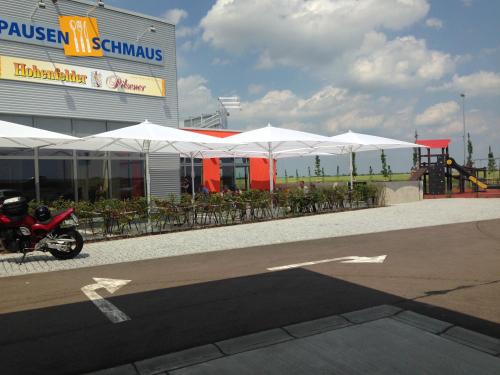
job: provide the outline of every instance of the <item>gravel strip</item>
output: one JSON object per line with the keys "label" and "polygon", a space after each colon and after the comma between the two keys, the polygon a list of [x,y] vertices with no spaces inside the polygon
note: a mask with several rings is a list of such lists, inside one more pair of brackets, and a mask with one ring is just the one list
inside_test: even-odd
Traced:
{"label": "gravel strip", "polygon": [[79,258],[67,261],[57,261],[49,254],[36,253],[27,257],[25,264],[21,265],[15,264],[20,258],[19,254],[0,255],[0,277],[19,275],[30,273],[46,272],[108,264],[189,254],[282,243],[387,231],[423,227],[431,220],[437,225],[470,222],[500,218],[500,199],[490,198],[488,199],[434,199],[379,208],[303,217],[257,223],[197,230],[86,244]]}

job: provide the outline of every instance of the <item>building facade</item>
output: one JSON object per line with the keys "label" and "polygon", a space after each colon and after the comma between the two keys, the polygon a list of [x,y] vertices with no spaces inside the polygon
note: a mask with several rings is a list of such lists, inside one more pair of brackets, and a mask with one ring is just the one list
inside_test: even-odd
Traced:
{"label": "building facade", "polygon": [[[177,71],[176,66],[175,27],[163,20],[107,6],[105,1],[67,0],[5,0],[0,2],[0,120],[26,125],[80,137],[115,129],[148,120],[165,126],[178,127]],[[0,189],[16,189],[28,197],[49,200],[60,198],[93,200],[103,197],[125,198],[144,195],[144,158],[142,154],[48,150],[42,148],[38,150],[22,149],[0,149]],[[175,154],[151,155],[151,191],[156,197],[179,193],[179,156]]]}
{"label": "building facade", "polygon": [[[219,192],[227,189],[232,190],[269,190],[269,163],[267,158],[211,158],[209,159],[194,159],[195,191],[200,191],[200,186],[202,185],[212,192]],[[223,138],[240,133],[239,131],[223,129],[208,129],[186,128],[183,130],[199,133],[216,137]],[[186,158],[181,158],[181,177],[190,179],[191,175],[191,160]],[[274,163],[274,185],[276,185],[276,160]]]}

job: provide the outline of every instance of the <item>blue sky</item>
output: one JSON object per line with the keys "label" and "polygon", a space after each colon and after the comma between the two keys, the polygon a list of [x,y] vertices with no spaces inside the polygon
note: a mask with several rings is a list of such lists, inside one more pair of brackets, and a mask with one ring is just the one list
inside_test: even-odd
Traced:
{"label": "blue sky", "polygon": [[[181,118],[215,111],[217,96],[239,95],[242,103],[242,111],[231,113],[229,128],[245,130],[271,124],[328,135],[334,135],[350,130],[411,141],[416,128],[421,138],[452,138],[451,153],[458,161],[462,160],[462,104],[459,93],[465,92],[466,125],[474,145],[474,158],[485,158],[490,144],[496,156],[500,155],[500,2],[487,0],[256,0],[178,0],[166,1],[144,0],[106,0],[108,4],[167,19],[177,25],[177,56]],[[388,151],[388,159],[394,171],[406,171],[410,168],[411,151]],[[279,162],[279,173],[306,173],[310,158]],[[381,168],[378,153],[358,154],[358,171],[365,174],[371,164],[376,172]],[[330,157],[323,160],[326,173],[334,173],[338,164],[343,172],[347,167],[346,158]]]}

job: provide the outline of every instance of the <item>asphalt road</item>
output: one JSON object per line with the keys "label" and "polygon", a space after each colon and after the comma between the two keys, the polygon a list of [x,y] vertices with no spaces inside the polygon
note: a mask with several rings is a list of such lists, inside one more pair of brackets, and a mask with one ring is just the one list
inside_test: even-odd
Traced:
{"label": "asphalt road", "polygon": [[[0,373],[5,375],[38,374],[74,374],[113,366],[267,329],[383,304],[393,304],[496,337],[500,336],[500,220],[487,221],[283,244],[142,261],[0,279],[2,297],[0,301]],[[81,291],[81,287],[94,283],[94,277],[132,280],[112,295],[103,289],[96,291],[129,316],[132,320],[116,324],[111,323]],[[331,262],[272,272],[268,268],[285,265],[348,256],[374,256],[387,255],[384,263],[351,264]]]}

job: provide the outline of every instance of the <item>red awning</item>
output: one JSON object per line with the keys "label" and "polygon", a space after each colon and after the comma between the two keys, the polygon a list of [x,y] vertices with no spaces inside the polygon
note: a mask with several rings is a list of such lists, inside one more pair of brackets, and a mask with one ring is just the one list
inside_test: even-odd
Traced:
{"label": "red awning", "polygon": [[432,140],[417,140],[415,143],[426,146],[433,149],[434,148],[447,148],[449,144],[452,141],[449,139],[436,139]]}

